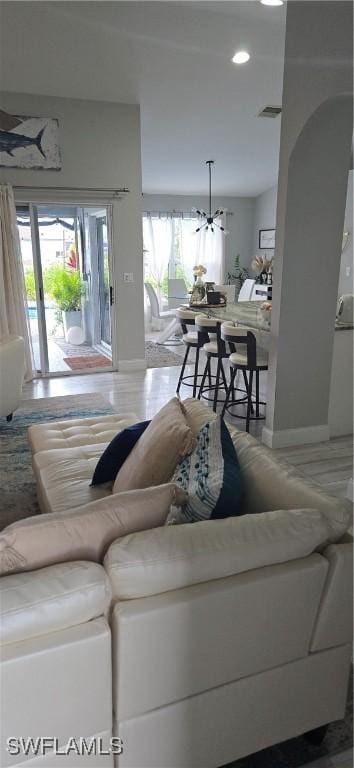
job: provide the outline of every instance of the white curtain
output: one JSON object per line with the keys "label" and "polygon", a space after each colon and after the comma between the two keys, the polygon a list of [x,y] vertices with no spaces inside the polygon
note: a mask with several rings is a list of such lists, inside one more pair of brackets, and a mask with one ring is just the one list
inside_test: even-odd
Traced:
{"label": "white curtain", "polygon": [[173,221],[171,217],[153,217],[148,215],[144,215],[143,220],[143,232],[145,255],[145,262],[147,266],[147,272],[146,277],[150,276],[155,281],[160,305],[162,301],[162,285],[169,263],[172,259],[173,239]]}
{"label": "white curtain", "polygon": [[[216,225],[213,232],[209,229],[204,228],[196,234],[196,229],[200,224],[202,220],[197,223],[195,219],[181,219],[181,260],[186,273],[192,282],[193,267],[200,264],[206,267],[207,273],[205,276],[205,280],[214,282],[218,285],[223,283],[224,279],[225,265],[225,235]],[[224,216],[215,221],[220,225],[225,227]]]}
{"label": "white curtain", "polygon": [[197,263],[197,237],[196,233],[197,223],[196,219],[183,218],[179,220],[180,230],[180,259],[183,270],[190,285],[192,285],[194,280],[193,273],[193,268]]}
{"label": "white curtain", "polygon": [[0,337],[12,334],[23,336],[25,344],[25,379],[30,381],[33,377],[33,359],[27,317],[24,278],[19,236],[17,225],[15,204],[12,187],[6,184],[0,186],[0,226],[1,230],[0,243]]}

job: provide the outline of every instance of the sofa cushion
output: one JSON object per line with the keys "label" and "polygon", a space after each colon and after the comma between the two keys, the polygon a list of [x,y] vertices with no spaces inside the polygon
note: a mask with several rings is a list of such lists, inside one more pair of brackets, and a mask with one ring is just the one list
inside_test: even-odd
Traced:
{"label": "sofa cushion", "polygon": [[165,483],[170,480],[180,458],[190,453],[195,445],[195,438],[191,429],[187,422],[179,398],[173,398],[156,414],[119,471],[115,481],[113,489],[114,493],[137,488],[144,488]]}
{"label": "sofa cushion", "polygon": [[196,447],[191,455],[186,457],[181,461],[172,477],[172,481],[185,490],[188,494],[187,502],[183,507],[171,509],[166,522],[169,524],[195,522],[207,519],[224,518],[242,513],[243,487],[243,481],[235,449],[229,431],[224,421],[219,416],[210,423],[205,424],[198,434]]}
{"label": "sofa cushion", "polygon": [[95,563],[73,562],[69,564],[54,565],[44,569],[23,574],[5,576],[0,579],[0,644],[5,645],[71,627],[91,620],[106,613],[109,607],[111,598],[111,587],[104,569]]}
{"label": "sofa cushion", "polygon": [[97,416],[89,418],[75,419],[32,425],[28,430],[28,437],[31,449],[33,453],[44,450],[70,448],[106,443],[107,445],[119,431],[136,422],[138,418],[133,414],[128,413],[123,415],[113,414],[105,416]]}
{"label": "sofa cushion", "polygon": [[302,475],[300,471],[286,462],[281,460],[275,451],[268,449],[252,436],[231,427],[231,434],[238,456],[246,488],[245,499],[245,513],[262,512],[278,508],[289,509],[297,507],[317,509],[322,512],[326,519],[328,526],[328,541],[338,541],[352,523],[353,506],[348,499],[333,496],[307,476]]}
{"label": "sofa cushion", "polygon": [[42,512],[46,513],[53,512],[58,513],[81,506],[111,494],[112,484],[91,487],[90,483],[97,463],[102,452],[102,444],[41,451],[33,455],[33,468],[37,483],[38,498]]}
{"label": "sofa cushion", "polygon": [[52,564],[74,560],[84,560],[101,561],[107,548],[115,538],[124,536],[129,533],[163,525],[171,504],[177,504],[183,501],[184,494],[172,484],[112,495],[74,510],[56,514],[52,513],[19,520],[3,530],[0,535],[0,574],[9,572],[35,569]]}
{"label": "sofa cushion", "polygon": [[143,421],[130,426],[119,432],[113,439],[105,449],[98,462],[95,469],[91,484],[93,486],[108,482],[114,482],[116,475],[137,442],[151,421]]}
{"label": "sofa cushion", "polygon": [[114,598],[119,599],[131,599],[160,593],[274,564],[280,563],[307,556],[326,540],[329,532],[325,519],[320,512],[313,510],[278,510],[265,513],[201,522],[197,525],[172,525],[127,536],[114,542],[108,550],[104,560],[104,565],[111,579]]}

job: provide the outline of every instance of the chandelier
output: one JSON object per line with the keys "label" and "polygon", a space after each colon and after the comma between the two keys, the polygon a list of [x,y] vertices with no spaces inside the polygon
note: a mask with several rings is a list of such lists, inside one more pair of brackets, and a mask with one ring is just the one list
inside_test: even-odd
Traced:
{"label": "chandelier", "polygon": [[224,214],[224,210],[220,209],[216,209],[214,213],[212,213],[212,203],[211,180],[212,165],[215,164],[213,160],[206,161],[206,165],[208,165],[209,181],[209,211],[207,214],[205,211],[195,208],[191,209],[195,212],[205,220],[203,224],[202,222],[195,231],[197,233],[204,229],[207,231],[209,228],[214,234],[214,228],[216,227],[223,232],[224,235],[228,234],[228,232],[223,226],[218,223],[215,219]]}

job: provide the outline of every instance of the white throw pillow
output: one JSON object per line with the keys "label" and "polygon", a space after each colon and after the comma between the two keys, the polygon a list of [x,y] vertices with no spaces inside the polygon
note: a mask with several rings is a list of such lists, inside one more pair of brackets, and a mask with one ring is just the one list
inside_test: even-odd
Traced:
{"label": "white throw pillow", "polygon": [[58,563],[75,560],[89,560],[99,562],[114,539],[130,533],[164,525],[171,504],[181,504],[185,499],[185,493],[170,483],[142,490],[130,491],[105,497],[68,512],[46,514],[20,520],[4,529],[0,536],[0,574],[31,570]]}

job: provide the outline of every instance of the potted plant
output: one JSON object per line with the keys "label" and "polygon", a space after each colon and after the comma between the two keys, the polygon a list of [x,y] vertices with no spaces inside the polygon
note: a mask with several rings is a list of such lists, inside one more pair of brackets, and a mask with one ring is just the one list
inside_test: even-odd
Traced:
{"label": "potted plant", "polygon": [[66,268],[58,264],[51,267],[46,271],[46,287],[48,294],[55,302],[58,308],[62,313],[65,337],[67,340],[67,335],[69,328],[76,326],[81,327],[82,320],[81,305],[81,301],[83,290],[83,284],[79,273],[76,269]]}
{"label": "potted plant", "polygon": [[245,280],[249,277],[249,273],[247,269],[240,264],[240,254],[237,254],[234,260],[234,269],[233,273],[227,272],[227,283],[230,285],[235,283],[235,293],[237,297]]}

